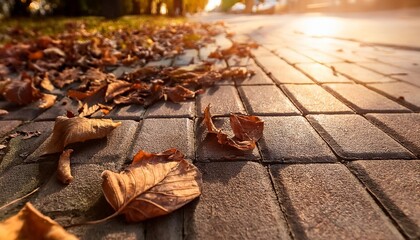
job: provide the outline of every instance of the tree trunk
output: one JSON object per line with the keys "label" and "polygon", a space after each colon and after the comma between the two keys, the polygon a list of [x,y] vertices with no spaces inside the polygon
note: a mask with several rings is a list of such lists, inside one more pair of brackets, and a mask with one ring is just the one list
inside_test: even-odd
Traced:
{"label": "tree trunk", "polygon": [[245,0],[245,8],[244,13],[250,13],[252,12],[252,8],[254,5],[254,0]]}

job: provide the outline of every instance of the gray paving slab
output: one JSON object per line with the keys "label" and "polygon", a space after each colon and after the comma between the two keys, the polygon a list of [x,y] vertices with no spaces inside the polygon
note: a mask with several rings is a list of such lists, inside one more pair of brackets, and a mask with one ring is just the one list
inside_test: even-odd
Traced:
{"label": "gray paving slab", "polygon": [[134,121],[126,120],[121,120],[122,124],[118,127],[109,133],[107,137],[102,139],[93,140],[81,143],[77,143],[69,146],[66,148],[72,148],[74,151],[71,156],[72,163],[79,164],[87,164],[96,163],[113,162],[118,164],[122,164],[127,157],[127,153],[132,145],[138,125],[138,123]]}
{"label": "gray paving slab", "polygon": [[52,131],[54,122],[33,122],[21,126],[16,129],[16,131],[34,132],[39,131],[41,135],[27,139],[23,139],[23,136],[19,136],[12,138],[9,142],[6,154],[4,155],[2,160],[0,164],[0,173],[9,167],[14,166],[20,164],[42,144],[48,137]]}
{"label": "gray paving slab", "polygon": [[278,57],[276,56],[265,56],[261,57],[257,57],[256,61],[257,61],[262,68],[272,77],[274,81],[280,84],[289,83],[312,83],[314,82],[301,72]]}
{"label": "gray paving slab", "polygon": [[6,121],[0,121],[0,138],[4,137],[5,136],[10,132],[19,126],[22,122],[23,121],[17,120],[10,120]]}
{"label": "gray paving slab", "polygon": [[410,239],[420,239],[420,207],[419,205],[420,193],[419,189],[420,185],[420,160],[382,160],[380,161],[356,161],[349,164],[350,167],[356,175],[368,188],[382,204],[385,208],[397,222]]}
{"label": "gray paving slab", "polygon": [[209,60],[208,56],[217,49],[217,45],[215,44],[208,44],[205,46],[200,48],[199,51],[199,58],[202,60]]}
{"label": "gray paving slab", "polygon": [[407,105],[414,110],[419,111],[420,109],[420,88],[401,82],[394,82],[396,83],[373,84],[369,84],[368,87],[372,88],[403,104]]}
{"label": "gray paving slab", "polygon": [[263,117],[264,123],[264,136],[259,142],[264,162],[332,162],[337,161],[334,155],[327,145],[304,118],[300,116],[288,116],[284,117]]}
{"label": "gray paving slab", "polygon": [[354,113],[351,109],[337,99],[323,88],[315,84],[299,85],[286,84],[281,86],[286,93],[305,114],[312,113]]}
{"label": "gray paving slab", "polygon": [[159,102],[155,104],[154,104],[148,108],[147,109],[144,116],[146,118],[158,118],[163,117],[168,118],[177,117],[190,118],[194,117],[196,112],[195,105],[195,100],[190,100],[184,102],[178,103],[174,103],[169,101],[163,102]]}
{"label": "gray paving slab", "polygon": [[[71,165],[71,169],[74,179],[69,185],[65,185],[58,181],[55,174],[50,178],[44,186],[40,189],[38,194],[32,204],[40,211],[45,214],[52,213],[54,217],[61,217],[61,215],[68,217],[79,217],[82,215],[89,218],[91,216],[83,214],[94,212],[97,214],[105,215],[112,213],[112,207],[106,204],[106,201],[103,195],[101,184],[102,183],[101,174],[104,170],[118,171],[120,167],[113,163],[107,163],[103,165],[87,164]],[[93,211],[98,204],[103,209],[99,210]]]}
{"label": "gray paving slab", "polygon": [[293,233],[294,238],[299,239],[398,239],[404,239],[393,224],[377,205],[364,188],[352,174],[342,164],[297,164],[293,165],[273,165],[270,168],[279,197],[284,206],[285,212]]}
{"label": "gray paving slab", "polygon": [[277,86],[273,85],[264,85],[262,86],[242,86],[238,88],[239,92],[244,103],[247,109],[249,114],[256,115],[299,115],[300,113],[292,103]]}
{"label": "gray paving slab", "polygon": [[193,64],[198,62],[198,51],[195,49],[186,49],[183,54],[176,56],[173,63],[173,66],[186,66],[190,64]]}
{"label": "gray paving slab", "polygon": [[313,60],[293,50],[289,48],[277,48],[274,52],[280,57],[285,60],[289,63],[291,64],[302,63],[309,63],[314,62]]}
{"label": "gray paving slab", "polygon": [[168,119],[162,118],[149,118],[142,121],[142,124],[138,135],[133,142],[133,147],[128,156],[127,161],[131,162],[134,156],[140,149],[148,152],[157,153],[162,152],[171,148],[176,148],[186,155],[187,158],[194,159],[194,121],[187,118],[172,118]]}
{"label": "gray paving slab", "polygon": [[409,109],[403,106],[396,102],[391,100],[386,97],[359,84],[325,84],[324,86],[328,89],[333,92],[344,102],[350,106],[358,113],[381,112],[411,112]]}
{"label": "gray paving slab", "polygon": [[414,157],[410,152],[389,136],[380,130],[363,117],[355,114],[353,115],[311,115],[307,116],[308,119],[317,131],[328,143],[338,156],[345,159],[396,159],[401,158],[405,159]]}
{"label": "gray paving slab", "polygon": [[[197,161],[204,162],[212,161],[233,160],[238,160],[253,161],[260,159],[260,155],[257,148],[251,151],[241,151],[229,146],[220,145],[217,141],[217,137],[213,134],[208,134],[207,128],[204,123],[202,118],[196,120],[196,145],[197,143],[196,151]],[[230,136],[234,136],[229,122],[229,118],[225,117],[215,118],[214,117],[213,121],[216,127],[223,130],[225,132]]]}
{"label": "gray paving slab", "polygon": [[250,64],[246,67],[249,69],[253,71],[254,71],[255,74],[252,76],[243,80],[236,80],[236,84],[240,86],[245,85],[273,85],[274,83],[272,79],[254,62],[254,60],[253,59]]}
{"label": "gray paving slab", "polygon": [[[185,239],[290,239],[289,231],[283,217],[275,195],[266,169],[261,164],[250,162],[227,162],[225,163],[214,163],[200,164],[199,167],[203,174],[203,192],[199,199],[195,201],[186,209],[184,226],[185,228]],[[258,179],[258,181],[250,181],[250,179]]]}
{"label": "gray paving slab", "polygon": [[143,118],[144,117],[145,109],[143,106],[137,105],[130,105],[126,106],[118,106],[113,109],[108,115],[104,116],[105,118],[109,118],[117,120],[139,120]]}
{"label": "gray paving slab", "polygon": [[[417,86],[418,87],[420,87],[420,73],[416,71],[415,73],[416,69],[411,70],[400,67],[382,63],[378,62],[370,63],[361,63],[361,65],[365,67],[386,75],[390,76],[392,78],[401,80]],[[412,69],[412,65],[408,67]]]}
{"label": "gray paving slab", "polygon": [[170,58],[166,58],[156,61],[151,61],[146,64],[146,66],[155,66],[160,67],[158,66],[168,67],[172,65],[174,59]]}
{"label": "gray paving slab", "polygon": [[390,135],[417,156],[420,157],[420,113],[407,113],[403,114],[368,114],[365,116],[377,126],[385,132]]}
{"label": "gray paving slab", "polygon": [[362,67],[352,63],[333,63],[329,65],[333,67],[334,67],[335,70],[340,73],[358,82],[365,83],[390,82],[396,81],[395,80],[375,72]]}
{"label": "gray paving slab", "polygon": [[208,89],[205,93],[198,95],[197,99],[197,116],[203,116],[204,109],[211,103],[211,112],[213,116],[228,116],[231,112],[238,113],[238,112],[245,113],[245,110],[242,103],[236,88],[233,86],[218,86]]}
{"label": "gray paving slab", "polygon": [[308,75],[314,80],[319,83],[352,83],[352,81],[340,74],[336,72],[335,72],[330,68],[324,65],[317,63],[300,63],[302,64],[297,64],[296,67],[298,68]]}
{"label": "gray paving slab", "polygon": [[167,215],[148,220],[145,225],[145,239],[149,240],[160,239],[176,240],[180,240],[184,239],[183,236],[184,209],[191,207],[192,204],[189,204],[185,207],[177,210]]}
{"label": "gray paving slab", "polygon": [[76,227],[72,227],[65,230],[75,235],[81,239],[91,240],[104,239],[110,240],[117,239],[131,239],[142,240],[146,239],[144,234],[145,230],[144,223],[127,224],[123,218],[114,218],[102,224],[90,225],[84,225]]}
{"label": "gray paving slab", "polygon": [[256,49],[252,49],[251,51],[253,56],[257,57],[270,56],[275,56],[272,52],[263,46],[261,46]]}
{"label": "gray paving slab", "polygon": [[47,120],[53,121],[55,120],[57,116],[66,116],[67,111],[69,111],[77,115],[79,107],[79,103],[76,101],[66,97],[65,97],[59,101],[52,106],[52,107],[41,114],[34,120],[37,121],[49,121]]}
{"label": "gray paving slab", "polygon": [[[306,50],[302,51],[299,51],[304,55],[320,63],[328,63],[341,62],[345,61],[343,59],[339,58],[323,53],[316,50]],[[300,50],[298,49],[297,49],[298,51]]]}
{"label": "gray paving slab", "polygon": [[29,121],[35,118],[43,112],[46,110],[38,107],[39,102],[35,102],[25,106],[21,106],[14,104],[9,104],[4,108],[3,109],[8,111],[9,113],[0,117],[0,120],[18,120]]}
{"label": "gray paving slab", "polygon": [[3,173],[0,177],[0,189],[2,189],[0,196],[0,206],[1,206],[25,195],[29,193],[49,179],[55,170],[55,164],[49,163],[42,163],[40,164],[36,163],[34,164],[24,164],[15,166],[10,168]]}

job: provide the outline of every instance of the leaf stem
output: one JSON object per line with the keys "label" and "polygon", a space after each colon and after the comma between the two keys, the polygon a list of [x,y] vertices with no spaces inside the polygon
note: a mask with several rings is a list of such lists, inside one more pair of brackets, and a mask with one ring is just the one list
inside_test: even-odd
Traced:
{"label": "leaf stem", "polygon": [[23,196],[8,203],[0,207],[0,211],[9,206],[23,199],[28,197],[33,194],[39,190],[39,187],[35,189],[29,193],[24,196]]}

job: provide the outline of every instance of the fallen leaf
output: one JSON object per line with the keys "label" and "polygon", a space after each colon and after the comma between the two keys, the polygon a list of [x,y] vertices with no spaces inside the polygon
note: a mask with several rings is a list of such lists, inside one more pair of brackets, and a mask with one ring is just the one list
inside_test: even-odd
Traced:
{"label": "fallen leaf", "polygon": [[89,97],[91,97],[97,93],[105,87],[106,86],[105,84],[103,85],[97,86],[90,90],[86,91],[81,91],[70,89],[67,93],[68,97],[73,98],[79,100],[83,100]]}
{"label": "fallen leaf", "polygon": [[77,68],[68,68],[61,72],[57,78],[53,81],[56,86],[60,88],[62,88],[67,85],[72,83],[79,79],[80,70]]}
{"label": "fallen leaf", "polygon": [[57,176],[58,180],[65,184],[69,184],[73,179],[73,176],[71,175],[70,160],[70,156],[73,151],[73,149],[66,149],[68,150],[64,150],[60,156],[58,163],[57,172]]}
{"label": "fallen leaf", "polygon": [[67,55],[60,49],[55,47],[51,47],[43,50],[44,55],[51,56],[55,56],[64,57]]}
{"label": "fallen leaf", "polygon": [[43,55],[43,51],[36,51],[38,52],[30,53],[28,57],[30,61],[31,60],[37,60],[43,58],[44,54]]}
{"label": "fallen leaf", "polygon": [[7,146],[3,144],[0,144],[0,150],[2,150],[6,148]]}
{"label": "fallen leaf", "polygon": [[37,137],[41,135],[41,132],[39,131],[17,131],[17,133],[21,135],[23,140],[29,139],[35,137]]}
{"label": "fallen leaf", "polygon": [[167,98],[173,102],[177,103],[185,101],[190,98],[194,98],[196,93],[195,92],[188,89],[179,85],[178,85],[174,87],[168,87],[164,89],[164,93],[167,97]]}
{"label": "fallen leaf", "polygon": [[0,109],[0,116],[7,115],[8,113],[8,111],[3,109]]}
{"label": "fallen leaf", "polygon": [[90,106],[86,103],[85,102],[79,110],[79,117],[86,117],[90,116],[100,109],[100,106],[97,104],[93,104],[95,105]]}
{"label": "fallen leaf", "polygon": [[56,117],[56,119],[52,135],[49,138],[46,143],[45,147],[42,152],[42,155],[55,153],[62,152],[66,146],[72,143],[81,142],[94,139],[98,139],[106,137],[112,130],[121,125],[121,122],[114,122],[110,119],[89,119],[82,117],[77,117],[69,118],[62,116]]}
{"label": "fallen leaf", "polygon": [[49,78],[48,73],[46,73],[40,84],[41,87],[46,90],[50,92],[54,90],[54,87]]}
{"label": "fallen leaf", "polygon": [[107,102],[111,100],[117,96],[126,92],[131,89],[132,83],[120,80],[117,80],[113,82],[109,84],[108,83],[107,89],[105,95],[105,101]]}
{"label": "fallen leaf", "polygon": [[51,107],[55,104],[57,97],[56,95],[48,94],[43,94],[43,97],[42,97],[38,106],[40,108],[47,109]]}
{"label": "fallen leaf", "polygon": [[7,101],[15,103],[21,105],[25,105],[33,102],[41,98],[42,97],[42,93],[37,89],[34,86],[32,78],[28,77],[23,78],[25,79],[12,81],[4,87],[3,91],[3,95]]}
{"label": "fallen leaf", "polygon": [[181,207],[196,198],[201,194],[202,177],[198,169],[192,164],[184,159],[184,155],[176,149],[170,149],[161,153],[155,154],[139,151],[135,156],[131,165],[124,171],[120,173],[116,173],[106,170],[102,173],[103,182],[102,186],[104,194],[107,200],[116,211],[116,214],[124,214],[128,222],[136,222],[167,214]]}
{"label": "fallen leaf", "polygon": [[73,240],[77,239],[77,237],[69,233],[62,227],[58,223],[54,221],[50,218],[45,216],[36,209],[34,208],[32,204],[28,202],[17,214],[11,217],[0,223],[0,239],[16,240],[21,239],[46,240],[59,240],[64,239],[69,240]]}
{"label": "fallen leaf", "polygon": [[230,114],[230,124],[232,129],[234,133],[234,137],[229,138],[228,135],[214,125],[210,111],[210,104],[204,109],[204,123],[205,123],[209,133],[216,134],[219,144],[226,145],[245,151],[254,149],[256,146],[256,142],[263,136],[264,123],[261,119],[255,116],[247,116],[239,114]]}

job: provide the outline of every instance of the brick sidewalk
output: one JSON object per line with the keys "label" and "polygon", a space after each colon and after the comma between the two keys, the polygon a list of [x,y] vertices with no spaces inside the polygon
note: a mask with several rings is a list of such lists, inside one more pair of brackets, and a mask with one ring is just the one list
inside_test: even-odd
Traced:
{"label": "brick sidewalk", "polygon": [[[126,224],[121,216],[104,224],[70,228],[69,231],[84,239],[343,239],[415,239],[420,237],[420,69],[420,53],[401,50],[360,46],[356,44],[337,40],[308,39],[304,37],[267,39],[254,35],[254,39],[262,43],[262,47],[255,51],[253,59],[229,63],[249,66],[256,72],[255,76],[244,81],[221,83],[193,101],[180,104],[160,103],[148,109],[136,106],[129,106],[116,109],[107,117],[122,121],[122,126],[116,129],[105,139],[75,145],[72,160],[72,172],[75,179],[68,187],[60,184],[54,175],[57,156],[53,156],[34,163],[27,163],[52,131],[55,117],[64,113],[63,102],[67,102],[66,107],[72,107],[71,100],[64,98],[46,112],[32,106],[17,108],[0,101],[0,107],[11,113],[1,118],[0,133],[1,138],[17,130],[42,132],[40,136],[24,140],[20,137],[12,138],[5,152],[0,158],[0,205],[22,196],[40,186],[39,192],[28,199],[42,212],[63,224],[98,219],[110,215],[113,211],[104,198],[101,189],[101,172],[106,169],[119,171],[140,148],[150,152],[160,152],[174,146],[185,153],[202,170],[204,183],[202,197],[172,214],[138,224]],[[213,105],[212,112],[216,117],[215,125],[223,129],[228,127],[229,112],[241,112],[260,116],[265,122],[264,136],[254,151],[245,153],[218,145],[216,140],[206,134],[202,121],[202,112],[209,102]],[[216,45],[198,51],[188,51],[184,56],[162,62],[167,65],[180,65],[206,58]],[[2,219],[16,212],[23,203],[2,213]],[[230,44],[221,38],[216,42],[224,47]],[[117,75],[128,69],[118,69]]]}

